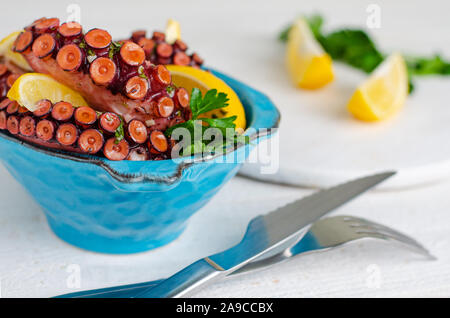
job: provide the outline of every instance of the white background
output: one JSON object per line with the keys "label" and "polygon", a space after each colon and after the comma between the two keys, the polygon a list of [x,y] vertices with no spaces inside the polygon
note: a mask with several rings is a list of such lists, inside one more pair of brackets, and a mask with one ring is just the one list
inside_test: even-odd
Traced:
{"label": "white background", "polygon": [[[205,58],[206,64],[233,76],[265,92],[280,107],[282,114],[295,109],[296,98],[286,98],[284,91],[274,90],[274,81],[290,82],[280,75],[283,70],[283,46],[276,41],[277,32],[298,14],[320,12],[327,18],[327,27],[350,25],[364,26],[367,18],[366,7],[372,2],[381,6],[381,28],[370,31],[382,48],[389,51],[408,49],[421,55],[443,50],[450,59],[450,23],[448,17],[450,6],[446,1],[207,1],[126,1],[120,3],[113,1],[77,1],[81,8],[81,21],[86,29],[97,27],[107,28],[116,39],[128,36],[133,29],[163,30],[168,17],[180,20],[184,40]],[[309,193],[310,190],[264,184],[238,177],[234,178],[212,201],[193,217],[187,230],[179,239],[165,247],[150,252],[127,256],[104,255],[79,250],[59,240],[50,232],[40,209],[4,168],[0,166],[0,277],[2,297],[44,297],[74,291],[156,279],[169,275],[199,258],[228,247],[239,241],[249,219]],[[301,257],[267,271],[229,280],[204,289],[197,296],[220,297],[378,296],[450,296],[450,181],[394,192],[373,192],[340,209],[336,213],[362,216],[393,227],[413,236],[431,250],[439,261],[429,262],[389,244],[372,241],[359,242],[331,252]],[[0,25],[2,37],[42,16],[56,16],[65,20],[68,1],[3,1]],[[81,285],[79,289],[70,288],[70,272],[76,263],[80,269]],[[281,128],[296,125],[286,115]],[[447,139],[440,146],[445,151],[450,147]],[[435,94],[429,94],[430,103],[437,98]],[[430,115],[438,118],[443,114],[433,114],[430,108]],[[308,94],[308,100],[314,100],[314,95]],[[442,132],[448,134],[448,125]]]}

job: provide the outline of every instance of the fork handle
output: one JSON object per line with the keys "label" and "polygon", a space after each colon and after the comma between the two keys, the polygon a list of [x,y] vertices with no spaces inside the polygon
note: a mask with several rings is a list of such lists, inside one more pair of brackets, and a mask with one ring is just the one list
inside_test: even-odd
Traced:
{"label": "fork handle", "polygon": [[226,275],[226,271],[212,261],[208,258],[204,258],[192,264],[170,277],[164,280],[156,286],[147,288],[131,297],[136,298],[163,298],[174,297],[172,298],[184,297],[207,284],[212,282],[221,277]]}

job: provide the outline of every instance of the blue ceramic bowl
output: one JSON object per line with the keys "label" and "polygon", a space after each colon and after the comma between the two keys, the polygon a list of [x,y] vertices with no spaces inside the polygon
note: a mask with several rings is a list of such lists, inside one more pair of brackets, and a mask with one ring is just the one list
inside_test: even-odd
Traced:
{"label": "blue ceramic bowl", "polygon": [[[45,149],[19,141],[5,133],[0,132],[0,146],[1,160],[9,171],[27,190],[43,209],[51,228],[58,237],[71,244],[88,250],[107,253],[131,253],[144,251],[164,245],[178,237],[184,229],[190,216],[207,203],[227,181],[237,173],[241,163],[218,163],[225,158],[210,158],[192,161],[192,158],[180,158],[176,160],[150,161],[111,161],[99,157],[70,154]],[[278,110],[265,95],[221,73],[213,72],[236,91],[245,108],[249,128],[260,129],[277,127],[280,118]],[[246,158],[252,147],[263,137],[259,132],[251,134],[255,141],[248,145],[240,147],[225,155],[227,160],[233,157]]]}

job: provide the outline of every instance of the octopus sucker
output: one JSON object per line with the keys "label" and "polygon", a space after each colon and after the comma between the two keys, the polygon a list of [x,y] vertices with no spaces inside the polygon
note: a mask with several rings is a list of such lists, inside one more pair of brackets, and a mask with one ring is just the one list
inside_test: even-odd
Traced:
{"label": "octopus sucker", "polygon": [[169,127],[187,121],[192,117],[189,94],[186,89],[174,85],[166,64],[187,65],[200,68],[203,61],[196,53],[188,54],[188,45],[179,39],[172,43],[166,41],[164,33],[155,31],[148,39],[145,31],[140,30],[133,32],[131,38],[116,42],[107,30],[94,28],[85,32],[79,22],[66,22],[61,24],[59,18],[40,18],[24,28],[13,43],[12,50],[22,55],[33,71],[49,75],[57,81],[80,93],[90,106],[73,105],[65,101],[58,101],[54,103],[48,99],[39,100],[33,112],[6,97],[9,90],[16,80],[25,71],[0,59],[0,129],[24,141],[43,147],[71,152],[103,156],[110,160],[161,160],[169,158],[175,143],[163,133]]}
{"label": "octopus sucker", "polygon": [[[26,27],[24,32],[19,35],[13,46],[13,50],[23,55],[32,69],[36,72],[48,74],[61,83],[79,92],[85,99],[89,105],[97,111],[117,113],[127,123],[136,118],[144,123],[161,118],[160,114],[155,111],[154,102],[161,97],[172,98],[167,91],[172,84],[170,72],[163,65],[152,63],[150,54],[148,43],[145,48],[131,40],[127,41],[115,42],[107,30],[95,28],[84,33],[81,25],[76,22],[68,22],[61,24],[57,18],[41,18]],[[163,37],[159,36],[155,43],[160,47],[158,51],[165,47],[167,51],[174,51],[174,46],[165,43]],[[143,40],[141,33],[134,36],[137,41]],[[169,57],[166,51],[165,57]],[[172,118],[168,118],[167,124]]]}
{"label": "octopus sucker", "polygon": [[131,41],[137,44],[143,48],[147,60],[156,65],[161,64],[171,64],[197,67],[201,67],[203,63],[203,59],[196,53],[188,54],[188,47],[186,43],[179,39],[178,39],[173,43],[168,43],[163,32],[154,31],[151,37],[147,38],[145,30],[138,30],[133,32],[131,38],[123,41]]}
{"label": "octopus sucker", "polygon": [[[134,119],[127,123],[124,122],[120,115],[112,112],[99,112],[88,106],[75,107],[71,104],[63,101],[52,104],[50,100],[45,99],[38,101],[36,110],[32,112],[25,108],[20,106],[14,101],[5,98],[0,104],[0,129],[5,130],[20,139],[39,146],[78,153],[97,154],[102,150],[105,157],[111,160],[158,160],[170,158],[170,154],[173,144],[159,129],[149,129],[146,124],[138,119]],[[123,135],[119,139],[116,135],[117,129],[123,124]],[[156,123],[154,127],[160,127]]]}

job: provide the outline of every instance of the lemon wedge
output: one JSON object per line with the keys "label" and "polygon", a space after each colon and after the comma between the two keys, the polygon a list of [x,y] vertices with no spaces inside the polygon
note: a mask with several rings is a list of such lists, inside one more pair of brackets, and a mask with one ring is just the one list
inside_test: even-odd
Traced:
{"label": "lemon wedge", "polygon": [[333,80],[334,76],[331,57],[327,54],[316,40],[305,19],[299,18],[293,25],[289,32],[286,55],[286,64],[292,80],[296,86],[306,89],[317,89],[322,87],[329,83]]}
{"label": "lemon wedge", "polygon": [[375,69],[369,78],[356,89],[348,104],[348,108],[349,112],[359,119],[365,121],[379,121],[390,117],[397,113],[404,106],[408,93],[408,77],[406,65],[403,57],[399,54],[393,54]]}
{"label": "lemon wedge", "polygon": [[166,26],[165,35],[166,42],[170,43],[168,44],[173,44],[176,40],[181,39],[181,30],[179,22],[175,20],[171,19],[169,19]]}
{"label": "lemon wedge", "polygon": [[6,96],[10,99],[16,101],[21,105],[32,111],[36,109],[35,104],[42,99],[48,99],[53,103],[61,101],[65,101],[77,106],[88,106],[88,105],[81,95],[77,92],[58,82],[48,75],[37,73],[27,73],[20,76],[14,83]]}
{"label": "lemon wedge", "polygon": [[226,93],[229,99],[227,107],[219,109],[206,113],[204,117],[216,117],[220,118],[225,117],[238,116],[235,121],[236,129],[242,130],[246,130],[246,119],[244,107],[236,93],[223,81],[209,72],[199,69],[187,66],[167,65],[168,70],[171,72],[173,83],[177,86],[185,88],[190,94],[193,88],[199,88],[203,95],[210,89],[217,89],[218,92]]}
{"label": "lemon wedge", "polygon": [[28,71],[32,71],[32,69],[27,62],[23,56],[19,53],[17,53],[12,51],[12,47],[17,37],[21,32],[22,31],[17,31],[10,34],[6,37],[1,40],[0,43],[0,56],[2,56],[8,61],[10,61],[24,70]]}

